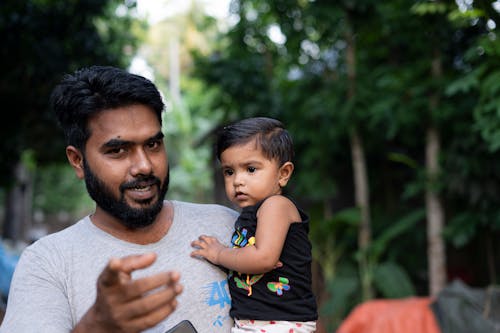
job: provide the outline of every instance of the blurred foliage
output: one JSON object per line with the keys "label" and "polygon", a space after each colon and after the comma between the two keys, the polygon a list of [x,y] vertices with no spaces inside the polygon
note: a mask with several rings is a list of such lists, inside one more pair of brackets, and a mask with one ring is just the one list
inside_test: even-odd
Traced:
{"label": "blurred foliage", "polygon": [[171,175],[168,197],[172,199],[179,199],[200,202],[213,202],[213,172],[212,134],[220,122],[222,115],[220,108],[212,108],[214,99],[218,94],[216,87],[209,87],[202,81],[191,76],[192,64],[192,54],[206,56],[211,53],[218,30],[218,21],[214,18],[206,15],[199,1],[193,1],[187,11],[178,15],[168,16],[162,20],[153,24],[145,36],[144,42],[138,50],[138,56],[144,59],[154,72],[153,80],[166,99],[166,112],[163,125]]}
{"label": "blurred foliage", "polygon": [[[348,314],[352,307],[362,301],[361,285],[360,278],[369,279],[375,288],[376,297],[389,298],[402,298],[416,295],[417,293],[409,273],[413,268],[410,263],[406,263],[399,258],[404,255],[404,251],[396,251],[398,239],[410,236],[417,223],[421,222],[424,217],[424,210],[415,211],[383,228],[377,231],[370,247],[363,251],[359,250],[352,252],[352,248],[356,246],[357,229],[359,222],[359,209],[348,208],[338,212],[330,219],[312,225],[311,234],[314,243],[313,250],[313,258],[320,263],[325,275],[327,291],[331,296],[323,304],[322,311],[328,323],[333,327],[338,326],[342,320]],[[360,267],[359,262],[362,257],[368,258],[366,265]]]}
{"label": "blurred foliage", "polygon": [[207,144],[207,140],[217,121],[217,117],[215,112],[208,116],[206,105],[210,105],[211,93],[197,80],[185,80],[184,84],[190,92],[184,96],[183,100],[178,103],[172,103],[170,111],[165,116],[164,125],[165,139],[169,160],[171,176],[168,198],[201,202],[213,202],[213,171],[211,167],[213,156],[211,145]]}
{"label": "blurred foliage", "polygon": [[33,209],[47,215],[55,215],[62,212],[75,216],[82,216],[91,212],[94,208],[94,204],[87,193],[84,182],[79,179],[75,176],[74,171],[68,164],[50,164],[40,168],[35,171],[34,184],[35,191],[33,201]]}
{"label": "blurred foliage", "polygon": [[[450,258],[472,248],[480,252],[473,260],[450,260],[450,265],[458,265],[471,273],[473,285],[498,284],[498,264],[487,266],[485,257],[496,263],[500,250],[497,245],[487,249],[483,235],[500,236],[500,100],[497,96],[500,89],[500,46],[498,1],[454,1],[294,0],[232,0],[230,26],[219,34],[216,20],[202,14],[195,4],[185,16],[167,19],[157,24],[146,34],[142,23],[127,16],[134,9],[135,1],[6,1],[0,6],[0,29],[3,39],[0,61],[4,75],[0,79],[0,99],[14,117],[0,125],[0,180],[1,196],[9,180],[11,165],[25,152],[35,164],[37,187],[50,194],[46,199],[35,191],[36,207],[48,212],[62,205],[68,209],[81,199],[82,188],[73,183],[69,171],[44,162],[64,159],[63,144],[47,106],[48,92],[63,73],[84,65],[97,63],[126,66],[137,45],[136,35],[148,42],[138,51],[158,73],[154,80],[168,100],[164,129],[172,173],[171,198],[209,202],[213,179],[212,133],[221,124],[249,116],[271,116],[283,121],[293,136],[296,148],[295,171],[287,189],[310,213],[314,258],[320,263],[326,286],[321,311],[333,329],[362,298],[359,289],[365,278],[374,286],[375,297],[400,297],[427,293],[427,248],[425,216],[425,130],[431,124],[439,130],[441,137],[441,173],[434,188],[442,197],[446,216],[445,237]],[[349,131],[355,125],[364,141],[370,184],[373,243],[363,253],[356,247],[359,212],[354,206]],[[356,44],[356,97],[346,102],[348,76],[346,60],[347,32],[354,33]],[[180,43],[180,100],[171,88],[172,81],[168,50],[173,39]],[[433,79],[430,71],[437,53],[442,65],[441,80]],[[439,108],[429,108],[429,96],[440,96]]]}
{"label": "blurred foliage", "polygon": [[34,155],[36,162],[42,164],[64,159],[64,148],[63,137],[57,126],[48,104],[49,95],[53,87],[63,74],[73,71],[81,67],[95,64],[106,65],[114,65],[125,68],[134,52],[138,41],[136,37],[144,25],[130,15],[135,6],[135,1],[105,0],[101,1],[87,0],[70,1],[54,0],[3,0],[0,9],[0,35],[2,42],[0,53],[0,101],[9,115],[0,125],[0,187],[11,185],[14,179],[13,170],[24,150],[30,150]]}
{"label": "blurred foliage", "polygon": [[[219,40],[219,46],[209,57],[197,56],[195,74],[209,86],[218,88],[212,107],[224,111],[224,121],[259,115],[275,117],[283,121],[293,135],[296,147],[296,168],[289,190],[312,214],[311,234],[317,259],[321,264],[330,295],[322,311],[330,316],[343,316],[360,299],[358,293],[362,279],[369,279],[380,297],[401,297],[415,293],[426,294],[427,249],[424,194],[427,184],[425,170],[425,132],[429,125],[436,126],[441,136],[441,173],[432,188],[442,196],[446,218],[445,236],[450,254],[480,241],[485,231],[498,232],[500,199],[499,147],[500,109],[496,94],[500,88],[498,58],[500,47],[498,10],[488,1],[460,2],[450,1],[369,1],[233,0],[231,8],[235,24]],[[372,213],[373,243],[366,253],[360,253],[358,247],[348,130],[357,126],[364,141],[370,184]],[[345,97],[348,82],[346,58],[346,32],[353,32],[356,40],[356,76],[355,97],[348,101]],[[462,262],[462,266],[475,270],[473,284],[496,283],[495,267],[479,266],[478,262]],[[430,74],[438,55],[442,67],[439,81]],[[482,257],[498,256],[498,250],[482,247]],[[431,108],[430,96],[439,97],[439,107]],[[396,281],[404,281],[392,290],[388,288]],[[359,266],[362,255],[369,260]]]}

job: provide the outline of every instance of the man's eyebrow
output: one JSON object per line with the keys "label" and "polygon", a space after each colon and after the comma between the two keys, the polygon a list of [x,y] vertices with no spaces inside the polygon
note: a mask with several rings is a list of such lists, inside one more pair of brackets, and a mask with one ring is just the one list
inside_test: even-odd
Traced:
{"label": "man's eyebrow", "polygon": [[[108,148],[114,148],[121,147],[132,144],[135,142],[128,140],[124,140],[117,138],[113,138],[115,139],[111,139],[103,145],[103,147]],[[163,131],[159,131],[158,133],[151,137],[146,140],[146,142],[162,140],[164,137]]]}
{"label": "man's eyebrow", "polygon": [[133,143],[130,141],[124,140],[116,138],[115,139],[111,139],[105,143],[103,145],[104,148],[115,148],[124,146]]}
{"label": "man's eyebrow", "polygon": [[148,141],[152,141],[161,140],[164,138],[164,133],[161,131],[159,131],[159,132],[148,140]]}

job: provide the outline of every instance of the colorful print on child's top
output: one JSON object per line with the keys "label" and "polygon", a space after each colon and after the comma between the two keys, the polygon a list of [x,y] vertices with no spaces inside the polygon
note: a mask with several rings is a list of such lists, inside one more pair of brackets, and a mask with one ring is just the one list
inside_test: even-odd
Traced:
{"label": "colorful print on child's top", "polygon": [[235,248],[239,248],[247,246],[254,245],[255,243],[255,237],[251,236],[248,240],[247,238],[248,230],[245,228],[241,229],[243,230],[236,229],[235,233],[232,238],[231,242]]}
{"label": "colorful print on child's top", "polygon": [[[254,275],[246,274],[246,279],[240,277],[244,274],[238,273],[239,277],[233,276],[235,272],[230,272],[230,278],[232,275],[237,287],[248,291],[247,297],[252,295],[252,286],[260,280],[265,274],[260,274]],[[237,228],[232,238],[231,242],[234,248],[239,248],[249,246],[253,246],[255,243],[255,237],[253,236],[247,239],[248,231],[246,228],[242,228],[241,231]],[[290,290],[289,280],[284,277],[279,277],[279,281],[267,283],[267,287],[271,292],[275,293],[279,296],[283,295],[283,291]]]}
{"label": "colorful print on child's top", "polygon": [[238,288],[244,289],[248,291],[247,297],[252,295],[252,288],[253,284],[257,283],[264,275],[265,274],[252,275],[246,274],[246,281],[245,279],[241,279],[237,277],[234,277],[234,280]]}
{"label": "colorful print on child's top", "polygon": [[[247,239],[248,230],[244,227],[242,230],[236,229],[235,233],[232,238],[231,242],[234,248],[238,248],[255,245],[255,237],[253,236]],[[248,291],[248,296],[252,296],[252,285],[260,280],[264,274],[252,275],[247,274],[245,279],[241,279],[237,277],[234,277],[234,280],[238,288],[244,289]],[[241,273],[237,274],[241,277]]]}
{"label": "colorful print on child's top", "polygon": [[283,277],[279,277],[279,282],[271,282],[267,283],[267,287],[270,291],[275,292],[279,296],[283,295],[283,291],[286,291],[290,289],[289,281],[287,278]]}

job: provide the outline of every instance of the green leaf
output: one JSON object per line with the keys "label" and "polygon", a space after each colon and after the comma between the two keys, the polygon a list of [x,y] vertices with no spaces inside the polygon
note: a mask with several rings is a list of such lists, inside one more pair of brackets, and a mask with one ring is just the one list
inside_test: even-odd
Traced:
{"label": "green leaf", "polygon": [[425,209],[417,209],[395,222],[391,227],[387,229],[378,237],[374,240],[370,248],[371,255],[376,259],[380,257],[388,248],[390,241],[391,241],[406,232],[410,231],[415,226],[418,221],[422,220],[425,216]]}
{"label": "green leaf", "polygon": [[391,262],[386,262],[377,266],[374,271],[373,281],[375,286],[384,298],[402,298],[412,296],[416,294],[416,292],[410,278],[404,269],[398,264]]}
{"label": "green leaf", "polygon": [[456,80],[451,82],[445,90],[445,94],[448,96],[452,96],[461,93],[465,93],[469,92],[474,89],[477,89],[479,85],[478,72],[475,71],[463,76]]}

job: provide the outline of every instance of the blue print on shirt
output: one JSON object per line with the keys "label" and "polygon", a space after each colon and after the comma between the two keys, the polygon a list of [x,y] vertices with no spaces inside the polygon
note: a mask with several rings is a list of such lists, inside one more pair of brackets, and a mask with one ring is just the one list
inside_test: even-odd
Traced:
{"label": "blue print on shirt", "polygon": [[229,307],[231,303],[227,288],[227,280],[225,279],[220,281],[216,281],[205,286],[205,289],[208,289],[208,296],[205,302],[210,306],[214,306],[219,305],[221,309],[225,307],[226,303]]}
{"label": "blue print on shirt", "polygon": [[229,315],[223,316],[218,315],[216,319],[212,324],[212,326],[221,327],[223,326],[224,322],[225,321],[229,319]]}

